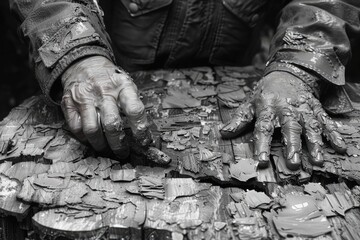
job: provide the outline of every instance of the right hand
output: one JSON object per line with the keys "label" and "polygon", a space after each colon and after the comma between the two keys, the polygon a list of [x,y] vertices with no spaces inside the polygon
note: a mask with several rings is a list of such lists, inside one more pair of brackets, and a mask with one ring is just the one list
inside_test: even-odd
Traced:
{"label": "right hand", "polygon": [[284,151],[287,167],[292,170],[300,169],[301,161],[302,142],[301,135],[303,135],[310,154],[310,161],[313,165],[320,166],[324,164],[322,135],[327,138],[334,150],[343,154],[346,150],[346,145],[344,140],[338,131],[336,122],[331,119],[322,107],[321,103],[315,97],[310,91],[309,87],[302,82],[303,81],[290,73],[282,72],[272,72],[263,78],[259,83],[253,95],[242,105],[237,110],[232,119],[219,131],[224,138],[232,138],[242,133],[245,129],[249,128],[254,119],[256,119],[254,131],[254,155],[260,167],[268,167],[270,159],[270,151],[273,132],[278,123],[280,123],[283,137]]}
{"label": "right hand", "polygon": [[96,151],[104,151],[110,147],[113,152],[121,159],[126,158],[129,154],[129,147],[125,138],[125,133],[123,130],[124,123],[120,116],[120,108],[127,117],[135,139],[139,145],[146,148],[152,143],[151,133],[148,128],[148,123],[144,105],[139,98],[137,88],[128,74],[122,71],[107,58],[100,56],[94,56],[83,59],[69,67],[62,76],[62,83],[64,91],[61,104],[65,119],[70,129],[79,139],[88,141]]}

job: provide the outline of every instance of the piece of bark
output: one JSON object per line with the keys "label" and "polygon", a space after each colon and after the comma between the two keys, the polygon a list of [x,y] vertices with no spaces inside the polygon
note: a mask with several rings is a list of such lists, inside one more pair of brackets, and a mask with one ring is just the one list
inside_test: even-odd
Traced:
{"label": "piece of bark", "polygon": [[108,178],[110,177],[110,173],[111,167],[117,163],[116,161],[109,158],[105,158],[99,157],[98,158],[100,161],[100,163],[95,173],[100,176],[104,179]]}
{"label": "piece of bark", "polygon": [[194,115],[175,115],[177,116],[172,116],[168,118],[154,119],[154,122],[157,127],[158,131],[167,131],[183,129],[184,127],[189,128],[193,126],[198,126],[201,124],[200,119],[198,116]]}
{"label": "piece of bark", "polygon": [[20,191],[18,192],[17,197],[22,200],[26,202],[31,202],[43,205],[59,206],[63,206],[69,203],[69,204],[78,203],[80,198],[88,192],[89,190],[84,182],[72,180],[63,181],[66,183],[66,188],[65,186],[51,189],[47,188],[43,188],[42,186],[38,186],[33,182],[36,182],[37,174],[27,178],[23,181],[23,185]]}
{"label": "piece of bark", "polygon": [[222,154],[221,152],[217,152],[211,151],[208,149],[203,147],[199,147],[199,158],[198,156],[199,161],[203,161],[205,162],[212,161],[218,158],[222,158]]}
{"label": "piece of bark", "polygon": [[43,173],[41,174],[37,174],[35,178],[34,179],[33,184],[37,186],[42,188],[57,189],[63,189],[67,188],[70,180],[69,178],[64,179],[64,178],[49,177],[47,173]]}
{"label": "piece of bark", "polygon": [[8,161],[6,161],[0,164],[0,173],[2,173],[2,174],[6,172],[12,165],[12,163]]}
{"label": "piece of bark", "polygon": [[21,152],[22,155],[29,156],[40,156],[44,154],[45,150],[44,150],[46,145],[47,146],[51,141],[54,137],[55,136],[37,136],[27,139],[26,144],[24,148]]}
{"label": "piece of bark", "polygon": [[246,95],[242,88],[240,89],[235,91],[223,93],[218,93],[218,95],[217,96],[221,103],[230,108],[234,108],[239,106],[242,101],[246,98]]}
{"label": "piece of bark", "polygon": [[60,206],[64,206],[70,204],[70,205],[82,203],[82,199],[81,198],[90,190],[86,187],[85,183],[77,181],[71,181],[69,184],[68,188],[62,190],[58,196],[56,204]]}
{"label": "piece of bark", "polygon": [[103,180],[103,178],[98,176],[91,179],[89,179],[86,181],[86,185],[92,190],[97,191],[104,191],[111,192],[112,190],[112,185],[110,180]]}
{"label": "piece of bark", "polygon": [[321,200],[319,204],[320,207],[324,212],[326,216],[334,216],[338,214],[342,216],[345,216],[347,211],[350,209],[359,207],[359,201],[355,198],[354,197],[350,189],[344,184],[330,184],[326,186],[328,188],[330,193],[326,193],[324,198],[319,200]]}
{"label": "piece of bark", "polygon": [[148,198],[151,198],[164,199],[165,196],[164,179],[151,176],[140,176],[139,179],[139,193],[144,196]]}
{"label": "piece of bark", "polygon": [[304,186],[304,192],[305,192],[313,196],[318,200],[320,200],[324,199],[327,192],[323,186],[319,183],[313,183],[311,182],[305,185]]}
{"label": "piece of bark", "polygon": [[248,181],[249,179],[256,178],[257,176],[256,170],[256,166],[253,160],[251,159],[243,159],[235,163],[230,164],[230,170],[229,168],[230,176],[233,178],[239,181],[244,182]]}
{"label": "piece of bark", "polygon": [[48,171],[49,174],[53,173],[54,175],[55,173],[62,174],[71,173],[77,169],[80,164],[81,163],[63,162],[57,162],[52,164],[51,164]]}
{"label": "piece of bark", "polygon": [[91,178],[95,176],[95,171],[94,173],[93,167],[85,163],[81,164],[79,164],[77,168],[73,172],[79,175],[87,178]]}
{"label": "piece of bark", "polygon": [[87,147],[74,138],[68,136],[68,133],[64,132],[63,131],[63,136],[59,135],[67,140],[64,144],[59,145],[57,141],[56,140],[53,146],[51,142],[46,150],[44,156],[45,159],[48,159],[55,163],[58,162],[73,162],[79,160],[83,158],[87,149]]}
{"label": "piece of bark", "polygon": [[21,162],[13,165],[3,173],[10,178],[14,178],[21,182],[26,178],[33,175],[34,174],[38,174],[42,173],[47,172],[50,167],[50,165],[32,162]]}
{"label": "piece of bark", "polygon": [[193,154],[189,154],[183,157],[182,165],[183,169],[184,169],[191,172],[196,173],[194,174],[199,173],[199,164],[194,155]]}
{"label": "piece of bark", "polygon": [[200,192],[200,191],[207,190],[211,187],[211,184],[202,183],[202,184],[199,183],[190,178],[171,178],[165,180],[165,199],[171,201],[172,201],[179,197],[190,196],[192,196]]}
{"label": "piece of bark", "polygon": [[191,88],[189,91],[190,95],[194,97],[195,98],[204,98],[213,96],[217,95],[217,92],[215,91],[213,86],[204,86],[206,87],[200,86],[196,86],[198,87]]}
{"label": "piece of bark", "polygon": [[82,197],[82,202],[83,206],[89,207],[90,209],[95,208],[99,208],[101,209],[106,208],[106,202],[102,197],[103,195],[104,194],[98,191],[88,191],[88,193]]}
{"label": "piece of bark", "polygon": [[262,192],[258,192],[254,190],[249,190],[251,191],[247,191],[244,195],[244,200],[250,208],[255,208],[268,209],[270,208],[272,204],[272,200],[264,193]]}
{"label": "piece of bark", "polygon": [[198,107],[201,105],[201,101],[200,101],[195,98],[194,98],[186,92],[174,89],[168,89],[168,93],[162,101],[162,108],[164,109],[177,108],[191,108]]}
{"label": "piece of bark", "polygon": [[173,169],[171,168],[158,167],[140,166],[136,166],[135,171],[136,169],[137,176],[155,176],[160,178],[164,178],[168,176],[169,174]]}
{"label": "piece of bark", "polygon": [[110,175],[110,179],[113,181],[131,181],[135,179],[136,177],[136,170],[134,169],[111,169]]}

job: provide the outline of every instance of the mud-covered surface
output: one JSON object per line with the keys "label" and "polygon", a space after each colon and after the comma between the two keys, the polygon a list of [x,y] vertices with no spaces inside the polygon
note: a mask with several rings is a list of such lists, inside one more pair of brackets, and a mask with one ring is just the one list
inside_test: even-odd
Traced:
{"label": "mud-covered surface", "polygon": [[[307,159],[308,154],[305,148],[301,153],[304,160],[300,170],[293,171],[287,168],[279,136],[275,133],[270,154],[270,165],[266,168],[259,168],[254,156],[251,128],[241,137],[231,140],[221,138],[219,130],[235,113],[236,108],[250,92],[260,75],[254,68],[200,68],[134,74],[134,78],[140,87],[142,99],[153,122],[151,126],[157,147],[171,158],[171,163],[149,161],[134,148],[131,153],[131,160],[119,161],[113,156],[98,156],[87,146],[79,142],[70,134],[58,109],[47,107],[41,97],[33,97],[14,109],[0,124],[0,211],[5,221],[9,216],[16,218],[29,238],[43,237],[47,239],[62,237],[73,239],[261,239],[283,239],[291,236],[301,239],[359,239],[358,223],[360,219],[359,203],[360,189],[357,185],[360,179],[358,164],[360,156],[358,130],[358,115],[344,117],[339,128],[348,146],[346,154],[337,154],[329,147],[325,148],[325,163],[323,167],[312,166]],[[223,96],[232,88],[240,94]],[[184,96],[196,99],[196,104],[188,103]]]}

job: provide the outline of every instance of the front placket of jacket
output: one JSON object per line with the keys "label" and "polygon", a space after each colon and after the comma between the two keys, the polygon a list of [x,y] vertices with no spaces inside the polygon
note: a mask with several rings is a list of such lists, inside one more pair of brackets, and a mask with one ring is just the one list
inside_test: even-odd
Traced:
{"label": "front placket of jacket", "polygon": [[204,45],[208,37],[207,35],[211,24],[211,7],[214,8],[214,1],[188,0],[187,1],[186,9],[182,11],[186,11],[183,22],[175,42],[171,49],[169,57],[165,64],[165,67],[172,67],[176,66],[183,65],[190,59],[196,60],[200,56],[202,55],[202,50],[204,49]]}

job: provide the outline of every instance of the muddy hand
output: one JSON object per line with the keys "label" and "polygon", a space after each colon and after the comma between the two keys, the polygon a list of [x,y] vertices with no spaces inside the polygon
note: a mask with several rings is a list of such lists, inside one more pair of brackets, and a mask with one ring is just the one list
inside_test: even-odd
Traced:
{"label": "muddy hand", "polygon": [[151,135],[148,129],[148,123],[144,106],[142,102],[139,98],[137,88],[128,74],[121,70],[106,58],[99,56],[94,56],[82,60],[76,63],[66,70],[62,77],[62,83],[64,91],[61,104],[67,124],[72,132],[81,140],[88,141],[96,151],[105,151],[110,148],[118,157],[122,159],[127,157],[129,153],[129,147],[127,141],[125,141],[125,133],[123,130],[124,123],[120,115],[120,108],[127,117],[134,136],[138,144],[145,147],[149,145],[152,141]]}
{"label": "muddy hand", "polygon": [[230,122],[223,127],[220,132],[224,138],[232,138],[242,133],[253,121],[256,117],[254,133],[255,157],[259,162],[259,167],[266,167],[269,163],[270,147],[273,133],[276,126],[280,124],[282,134],[287,167],[293,170],[299,169],[301,162],[300,155],[301,147],[301,134],[305,139],[307,147],[311,155],[311,163],[320,167],[324,163],[322,147],[323,145],[322,135],[324,135],[335,150],[342,153],[346,151],[345,143],[341,136],[337,130],[337,124],[327,114],[323,109],[320,102],[316,99],[305,84],[298,78],[286,72],[274,72],[269,74],[260,81],[251,98],[237,109],[235,114]]}

